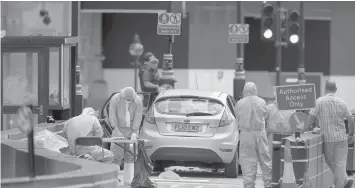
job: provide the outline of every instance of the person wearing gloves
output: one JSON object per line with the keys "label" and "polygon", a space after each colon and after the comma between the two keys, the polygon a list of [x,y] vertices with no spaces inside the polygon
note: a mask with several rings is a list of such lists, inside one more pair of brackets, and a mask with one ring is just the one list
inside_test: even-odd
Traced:
{"label": "person wearing gloves", "polygon": [[[133,133],[136,133],[138,136],[138,131],[141,123],[143,110],[143,104],[141,98],[136,94],[135,90],[131,87],[126,87],[120,91],[120,93],[115,94],[112,98],[110,102],[109,113],[110,114],[109,119],[110,124],[113,128],[112,137],[124,137],[130,139]],[[112,143],[110,149],[114,154],[114,163],[120,166],[123,160],[124,159],[133,160],[133,156],[129,154],[128,149],[129,151],[129,146],[124,144],[116,144]]]}
{"label": "person wearing gloves", "polygon": [[158,69],[159,60],[155,57],[153,53],[149,52],[147,52],[144,56],[144,63],[141,67],[139,75],[140,79],[140,83],[142,92],[146,92],[151,93],[150,100],[149,102],[148,100],[148,96],[144,96],[144,102],[143,100],[144,106],[148,106],[148,104],[151,104],[155,99],[159,91],[159,87],[158,83],[160,76]]}
{"label": "person wearing gloves", "polygon": [[257,89],[256,85],[252,82],[247,82],[244,87],[243,93],[244,97],[236,103],[236,109],[239,127],[240,131],[240,149],[239,147],[240,164],[242,169],[244,181],[243,180],[244,188],[255,188],[255,183],[257,171],[257,165],[259,161],[262,172],[262,178],[264,182],[264,186],[267,188],[271,187],[272,165],[271,167],[272,162],[269,151],[268,141],[265,128],[266,102],[261,98],[257,96]]}
{"label": "person wearing gloves", "polygon": [[111,151],[104,149],[104,155],[102,152],[102,146],[75,146],[75,140],[79,137],[93,136],[102,137],[103,135],[103,131],[98,119],[94,114],[95,113],[94,108],[88,107],[83,109],[83,111],[81,115],[74,117],[68,120],[65,124],[62,135],[67,138],[69,146],[70,153],[74,155],[78,155],[78,156],[87,154],[91,156],[95,161],[99,161],[107,163],[113,163],[113,154]]}

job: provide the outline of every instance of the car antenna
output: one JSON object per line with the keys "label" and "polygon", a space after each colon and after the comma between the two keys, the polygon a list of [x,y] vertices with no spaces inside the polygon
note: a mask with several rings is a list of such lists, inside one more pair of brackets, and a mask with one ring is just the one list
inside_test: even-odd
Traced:
{"label": "car antenna", "polygon": [[197,76],[195,76],[196,80],[195,78],[196,82],[196,86],[198,90],[198,81]]}

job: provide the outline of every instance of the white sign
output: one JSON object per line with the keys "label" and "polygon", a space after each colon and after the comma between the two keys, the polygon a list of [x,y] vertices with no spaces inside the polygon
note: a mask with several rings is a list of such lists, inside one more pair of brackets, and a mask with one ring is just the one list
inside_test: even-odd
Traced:
{"label": "white sign", "polygon": [[181,13],[168,13],[162,12],[164,13],[159,13],[158,16],[157,35],[180,35],[181,31]]}
{"label": "white sign", "polygon": [[248,43],[249,41],[249,24],[229,24],[229,43]]}

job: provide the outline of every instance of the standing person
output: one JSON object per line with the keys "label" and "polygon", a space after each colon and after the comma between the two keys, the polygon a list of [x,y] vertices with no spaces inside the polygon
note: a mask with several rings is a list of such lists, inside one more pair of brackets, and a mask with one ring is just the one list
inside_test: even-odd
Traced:
{"label": "standing person", "polygon": [[159,82],[160,75],[158,71],[158,67],[159,61],[154,55],[153,53],[149,52],[147,52],[144,56],[144,63],[141,67],[139,75],[140,79],[140,83],[142,92],[147,92],[151,94],[150,96],[150,100],[148,101],[149,96],[144,96],[144,100],[143,102],[146,107],[154,101],[158,93],[159,89],[158,80]]}
{"label": "standing person", "polygon": [[[113,128],[112,137],[124,137],[130,139],[132,134],[135,133],[138,135],[138,131],[141,123],[143,110],[143,106],[141,98],[136,94],[135,90],[131,87],[126,87],[120,91],[120,93],[115,94],[110,101],[109,112],[110,116],[109,117],[109,122]],[[128,160],[133,160],[133,156],[128,153],[130,152],[124,152],[129,150],[128,145],[122,144],[117,145],[112,142],[110,149],[114,154],[114,163],[120,166],[124,158]]]}
{"label": "standing person", "polygon": [[266,129],[268,140],[271,159],[272,157],[273,146],[272,142],[274,139],[273,137],[275,132],[276,133],[286,135],[292,135],[294,131],[293,130],[289,124],[289,119],[294,112],[296,111],[292,110],[282,110],[280,111],[277,106],[276,95],[276,93],[274,93],[274,100],[269,102],[272,102],[266,106],[266,115],[265,119],[266,123]]}
{"label": "standing person", "polygon": [[268,141],[265,128],[266,103],[263,99],[257,96],[257,87],[253,82],[249,82],[245,84],[243,92],[244,97],[236,103],[236,107],[237,115],[239,122],[238,121],[240,132],[240,162],[243,174],[244,182],[244,188],[255,188],[255,183],[257,171],[257,165],[259,161],[262,172],[262,178],[264,182],[264,186],[267,188],[271,187],[271,180],[272,170],[271,163],[272,163],[269,151]]}
{"label": "standing person", "polygon": [[69,145],[70,153],[75,155],[75,150],[77,155],[82,155],[89,154],[94,160],[103,162],[108,163],[112,163],[113,159],[113,154],[111,151],[104,149],[104,156],[102,156],[102,146],[75,146],[75,140],[79,137],[93,136],[102,137],[103,135],[103,131],[98,119],[94,114],[94,109],[89,107],[88,108],[84,108],[82,114],[78,116],[72,118],[68,120],[65,124],[63,131],[63,136],[67,138]]}
{"label": "standing person", "polygon": [[350,111],[345,101],[336,96],[335,94],[337,90],[336,83],[333,81],[328,80],[325,85],[326,95],[317,99],[316,103],[315,108],[310,111],[310,120],[309,125],[313,125],[318,119],[321,132],[324,138],[324,153],[326,162],[333,173],[334,177],[334,182],[335,188],[352,188],[353,180],[349,178],[346,173],[347,158],[348,148],[348,136],[346,133],[346,129],[344,121],[345,117],[348,120],[349,136],[352,137],[354,133],[354,120]]}

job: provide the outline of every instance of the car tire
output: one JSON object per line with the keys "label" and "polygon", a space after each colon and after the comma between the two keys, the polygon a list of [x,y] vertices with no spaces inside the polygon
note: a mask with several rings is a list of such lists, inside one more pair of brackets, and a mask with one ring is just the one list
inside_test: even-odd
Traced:
{"label": "car tire", "polygon": [[236,152],[233,159],[230,164],[225,164],[225,174],[227,178],[237,178],[238,176],[238,171],[237,156],[237,150]]}

